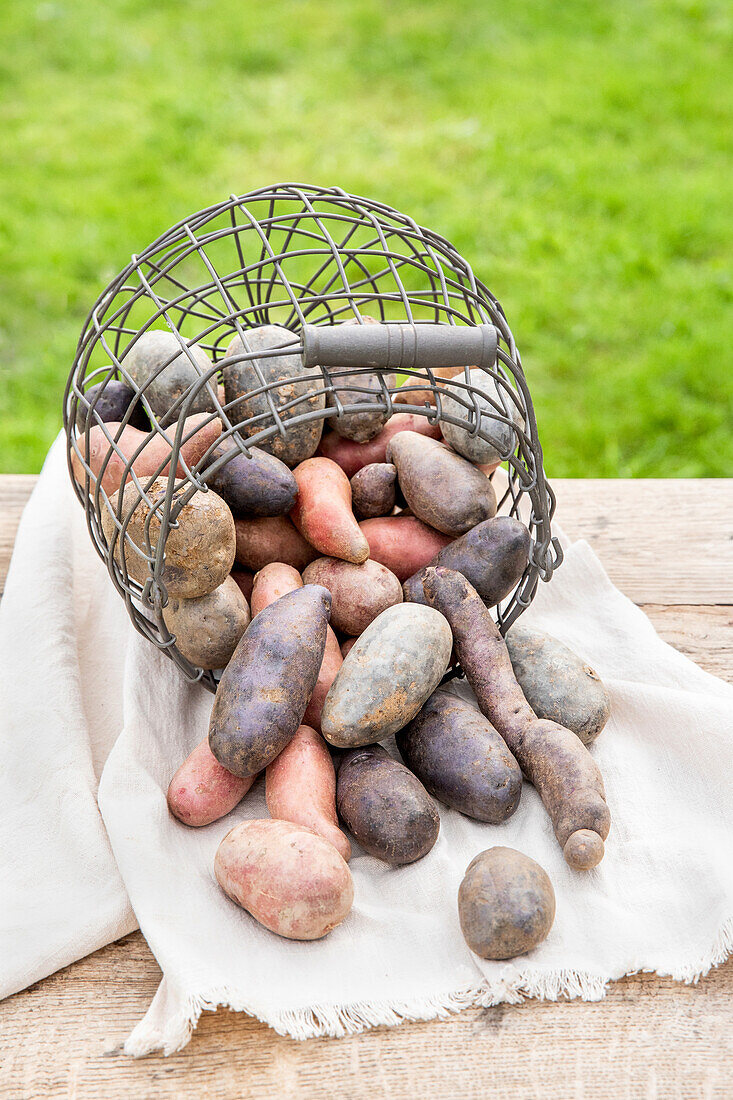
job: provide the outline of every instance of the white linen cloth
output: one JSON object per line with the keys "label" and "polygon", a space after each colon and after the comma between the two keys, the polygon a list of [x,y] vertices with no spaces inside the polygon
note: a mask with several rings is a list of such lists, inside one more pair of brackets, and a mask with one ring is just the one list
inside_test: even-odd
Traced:
{"label": "white linen cloth", "polygon": [[[165,975],[149,1010],[126,1043],[128,1053],[171,1052],[185,1045],[202,1010],[221,1004],[255,1015],[280,1032],[299,1038],[346,1034],[365,1027],[440,1016],[469,1005],[520,1001],[524,996],[601,998],[609,981],[642,969],[693,982],[733,950],[733,687],[704,672],[659,639],[645,615],[613,587],[586,543],[572,544],[550,585],[542,585],[524,620],[557,636],[596,667],[612,694],[612,717],[593,750],[604,777],[613,822],[602,865],[585,875],[567,868],[537,793],[525,783],[519,810],[504,826],[481,825],[441,806],[441,836],[428,856],[412,865],[394,869],[354,848],[355,903],[348,919],[321,942],[299,943],[278,939],[225,897],[215,882],[212,860],[221,837],[242,819],[267,816],[261,781],[226,819],[199,830],[189,829],[168,815],[165,796],[171,773],[206,732],[213,697],[202,687],[187,685],[174,665],[135,632],[88,537],[81,508],[70,489],[62,441],[56,441],[23,518],[0,612],[2,771],[0,870],[0,996],[9,994],[133,929],[136,918]],[[550,875],[557,895],[557,917],[548,939],[528,955],[503,964],[481,961],[468,950],[460,931],[455,897],[465,868],[476,853],[497,844],[515,847],[537,860]]]}

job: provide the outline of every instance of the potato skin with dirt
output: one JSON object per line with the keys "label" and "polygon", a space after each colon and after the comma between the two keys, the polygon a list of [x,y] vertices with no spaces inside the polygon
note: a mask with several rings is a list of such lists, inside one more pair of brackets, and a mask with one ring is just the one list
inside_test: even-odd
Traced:
{"label": "potato skin with dirt", "polygon": [[313,940],[322,938],[345,919],[352,907],[354,891],[352,876],[346,863],[333,845],[311,830],[288,821],[264,819],[246,821],[230,830],[222,840],[216,854],[214,868],[217,880],[225,894],[269,930],[288,939]]}
{"label": "potato skin with dirt", "polygon": [[[531,534],[524,524],[512,517],[496,516],[481,523],[437,552],[429,564],[433,566],[443,566],[460,572],[479,593],[487,607],[495,606],[510,593],[521,578],[528,563],[531,544]],[[426,572],[423,567],[406,580],[403,587],[405,601],[425,602],[422,583]]]}
{"label": "potato skin with dirt", "polygon": [[[341,437],[360,443],[368,442],[382,430],[389,416],[379,375],[384,377],[384,385],[389,389],[396,386],[396,375],[392,373],[355,369],[347,374],[334,368],[330,373],[334,392],[327,395],[327,407],[336,407],[336,396],[343,406],[358,404],[372,404],[372,409],[346,413],[329,421],[333,429]],[[341,323],[345,326],[353,326],[362,323],[374,325],[379,323],[375,318],[363,314],[360,322],[356,317]]]}
{"label": "potato skin with dirt", "polygon": [[440,688],[427,701],[410,724],[396,734],[397,746],[407,766],[418,778],[429,792],[442,803],[474,819],[495,824],[505,821],[515,812],[520,800],[522,781],[519,765],[501,737],[485,717],[466,701]]}
{"label": "potato skin with dirt", "polygon": [[459,917],[463,934],[470,949],[484,959],[503,960],[526,954],[545,940],[551,929],[555,914],[555,896],[551,881],[542,867],[524,853],[505,847],[494,847],[477,855],[469,865],[459,890],[458,899]]}
{"label": "potato skin with dirt", "polygon": [[398,432],[391,440],[387,449],[387,460],[396,466],[400,488],[412,512],[425,523],[446,535],[457,538],[479,523],[494,516],[497,508],[497,500],[492,484],[480,470],[440,442],[414,432]]}
{"label": "potato skin with dirt", "polygon": [[210,718],[209,742],[213,755],[227,770],[240,777],[253,775],[265,768],[287,745],[301,724],[309,700],[317,681],[324,653],[331,598],[327,590],[310,584],[284,595],[257,614],[243,635],[220,680]]}
{"label": "potato skin with dirt", "polygon": [[[177,421],[181,414],[181,408],[170,414],[171,407],[192,384],[201,381],[202,376],[212,370],[213,364],[205,350],[194,343],[186,352],[182,350],[177,336],[173,332],[162,330],[149,330],[141,335],[124,355],[122,365],[140,389],[144,389],[144,396],[162,425]],[[186,411],[186,416],[199,413],[216,411],[216,405],[205,384],[203,384]],[[212,376],[209,381],[209,387],[216,391],[216,379]]]}
{"label": "potato skin with dirt", "polygon": [[336,795],[338,813],[360,846],[370,855],[392,864],[407,864],[423,857],[432,849],[438,837],[440,821],[436,807],[424,787],[410,771],[394,759],[379,744],[346,752],[338,764]]}
{"label": "potato skin with dirt", "polygon": [[[177,527],[170,528],[165,543],[165,563],[162,576],[169,598],[190,599],[206,595],[225,582],[234,561],[235,543],[234,520],[226,503],[213,492],[196,492],[177,515]],[[133,482],[123,490],[121,520],[132,514],[126,531],[134,545],[145,551],[145,526],[150,510]],[[126,540],[124,554],[129,576],[143,585],[151,574],[147,562]],[[157,478],[146,492],[154,507],[160,502],[161,506],[168,489],[168,478]],[[105,507],[102,511],[102,528],[109,545],[116,530],[115,521]],[[151,518],[149,526],[151,548],[155,550],[161,529],[159,509]],[[118,562],[122,560],[121,537],[115,543],[115,557]],[[116,518],[119,498],[118,492],[110,502]],[[188,490],[188,485],[174,493],[173,501],[175,505],[177,495]]]}
{"label": "potato skin with dirt", "polygon": [[[487,464],[501,461],[513,451],[516,443],[516,428],[524,429],[524,419],[519,408],[505,388],[498,383],[491,374],[479,368],[469,370],[469,384],[481,393],[471,394],[456,383],[465,383],[464,373],[456,376],[453,383],[446,383],[441,399],[442,412],[470,424],[474,417],[473,400],[478,402],[481,421],[480,430],[489,437],[489,441],[471,433],[470,428],[458,426],[447,421],[441,421],[442,435],[454,450],[473,463]],[[510,423],[504,423],[500,416],[505,416]],[[472,407],[467,409],[463,402],[467,402]]]}
{"label": "potato skin with dirt", "polygon": [[517,622],[507,633],[505,640],[515,675],[525,697],[538,718],[551,720],[573,731],[585,745],[590,745],[598,736],[606,724],[610,715],[610,697],[607,689],[594,669],[568,647],[551,635]]}
{"label": "potato skin with dirt", "polygon": [[[279,414],[284,421],[301,414],[324,409],[325,399],[323,378],[316,378],[316,372],[305,368],[299,353],[271,356],[264,355],[256,360],[244,359],[237,361],[237,357],[247,354],[238,333],[229,344],[221,369],[227,403],[242,398],[229,414],[241,420],[263,415],[263,420],[238,430],[249,437],[273,425],[267,393],[246,396],[261,386],[253,363],[257,363],[267,384],[278,382],[283,383],[270,391],[274,406],[278,410],[300,397],[298,404]],[[324,427],[322,419],[287,427],[285,439],[276,433],[258,445],[291,467],[314,455]],[[264,352],[298,342],[294,332],[277,325],[265,325],[245,330],[244,334],[251,352]]]}
{"label": "potato skin with dirt", "polygon": [[227,664],[250,621],[250,611],[246,600],[235,580],[230,575],[212,592],[194,599],[171,599],[163,612],[165,622],[170,632],[176,636],[176,646],[183,656],[194,665],[206,669],[220,669]]}
{"label": "potato skin with dirt", "polygon": [[431,607],[399,604],[387,609],[370,624],[350,650],[327,695],[321,717],[321,731],[328,742],[339,748],[351,748],[374,743],[394,733],[412,719],[438,685],[448,666],[452,649],[452,636],[447,621]]}
{"label": "potato skin with dirt", "polygon": [[233,452],[226,465],[215,473],[207,475],[205,482],[228,503],[235,517],[268,517],[286,514],[294,505],[298,490],[294,476],[285,464],[273,455],[256,447],[250,447],[250,458],[241,453],[229,438],[215,450],[212,463],[226,453]]}
{"label": "potato skin with dirt", "polygon": [[390,515],[395,505],[395,491],[396,469],[392,463],[371,463],[361,468],[350,480],[352,495],[352,506],[354,514],[358,520],[362,520]]}
{"label": "potato skin with dirt", "polygon": [[377,562],[369,560],[359,565],[331,557],[324,557],[312,562],[303,573],[303,582],[324,585],[332,594],[331,623],[334,628],[348,635],[359,636],[386,608],[402,603],[402,587],[396,576]]}

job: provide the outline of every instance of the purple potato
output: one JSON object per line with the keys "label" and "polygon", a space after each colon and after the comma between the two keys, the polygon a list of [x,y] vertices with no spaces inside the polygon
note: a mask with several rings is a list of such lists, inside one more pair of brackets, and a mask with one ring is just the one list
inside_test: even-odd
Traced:
{"label": "purple potato", "polygon": [[[99,422],[121,422],[130,405],[136,397],[135,392],[131,387],[116,379],[111,379],[105,383],[97,383],[85,391],[84,400],[80,398],[77,406],[75,423],[77,432],[82,433],[86,430],[87,414],[89,413],[90,427]],[[135,407],[129,421],[132,426],[146,432],[150,430],[149,420],[142,405],[139,401]],[[95,405],[91,412],[88,407],[93,401],[100,388],[102,392]]]}
{"label": "purple potato", "polygon": [[363,467],[353,475],[350,481],[352,494],[352,507],[355,517],[360,520],[391,515],[395,505],[395,491],[396,469],[391,463],[372,463]]}
{"label": "purple potato", "polygon": [[226,464],[214,474],[207,475],[205,482],[227,502],[237,518],[282,516],[289,512],[294,505],[298,492],[297,482],[289,468],[277,457],[256,447],[250,448],[250,458],[240,453],[234,442],[228,440],[214,452],[212,463],[229,451],[235,452]]}
{"label": "purple potato", "polygon": [[505,847],[494,847],[477,855],[469,865],[459,890],[458,907],[462,931],[469,948],[484,959],[503,960],[525,954],[544,940],[550,932],[555,917],[555,896],[551,881],[542,867],[524,853]]}

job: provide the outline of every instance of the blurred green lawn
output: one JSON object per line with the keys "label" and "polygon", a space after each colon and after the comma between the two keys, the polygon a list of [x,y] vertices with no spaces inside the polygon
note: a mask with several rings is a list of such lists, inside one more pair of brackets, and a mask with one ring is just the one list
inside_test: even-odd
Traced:
{"label": "blurred green lawn", "polygon": [[391,203],[452,240],[500,299],[515,333],[535,401],[548,472],[556,476],[685,476],[733,474],[733,282],[732,45],[733,11],[728,0],[562,0],[371,2],[364,0],[174,0],[0,0],[4,44],[0,62],[0,472],[36,471],[61,422],[61,395],[83,319],[102,286],[141,248],[184,215],[231,194],[280,180],[332,184]]}

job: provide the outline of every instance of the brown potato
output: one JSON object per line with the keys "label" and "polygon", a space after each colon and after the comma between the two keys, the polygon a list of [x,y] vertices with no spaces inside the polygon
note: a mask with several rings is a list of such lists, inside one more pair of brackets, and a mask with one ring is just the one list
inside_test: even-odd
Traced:
{"label": "brown potato", "polygon": [[221,669],[228,663],[243,633],[250,621],[250,613],[247,602],[235,580],[230,575],[215,589],[206,595],[192,599],[171,599],[162,614],[169,630],[176,638],[176,646],[183,656],[194,665],[206,669]]}
{"label": "brown potato", "polygon": [[304,583],[321,584],[332,594],[331,623],[334,628],[344,633],[355,636],[360,635],[373,620],[387,608],[402,602],[402,588],[396,576],[377,562],[369,560],[360,565],[325,556],[313,562],[303,572]]}
{"label": "brown potato", "polygon": [[287,516],[235,519],[236,547],[236,561],[247,569],[258,572],[267,565],[276,562],[287,564],[300,572],[312,561],[320,556],[318,551],[312,547],[300,533]]}
{"label": "brown potato", "polygon": [[464,937],[470,949],[483,958],[503,961],[529,952],[548,936],[555,917],[555,896],[551,881],[541,866],[521,852],[505,847],[494,847],[477,855],[469,865],[459,890],[458,899],[459,918]]}
{"label": "brown potato", "polygon": [[391,463],[371,463],[357,471],[350,480],[352,495],[352,506],[355,517],[360,520],[390,515],[395,505],[395,491],[396,469]]}

